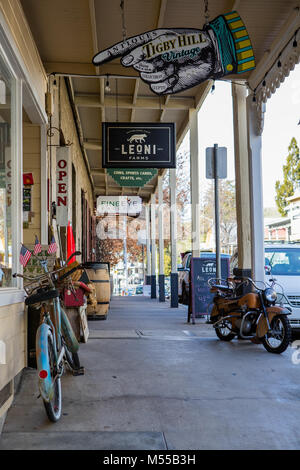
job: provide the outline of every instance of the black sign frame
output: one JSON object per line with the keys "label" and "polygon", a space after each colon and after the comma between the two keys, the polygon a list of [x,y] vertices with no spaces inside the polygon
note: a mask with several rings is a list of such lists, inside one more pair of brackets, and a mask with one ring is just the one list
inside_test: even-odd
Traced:
{"label": "black sign frame", "polygon": [[176,168],[176,123],[133,123],[111,122],[104,122],[102,125],[102,168]]}

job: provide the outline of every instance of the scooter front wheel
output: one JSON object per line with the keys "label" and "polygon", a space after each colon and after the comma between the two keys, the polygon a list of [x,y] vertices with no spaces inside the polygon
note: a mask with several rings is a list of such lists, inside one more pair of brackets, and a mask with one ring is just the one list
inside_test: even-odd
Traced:
{"label": "scooter front wheel", "polygon": [[271,331],[266,334],[262,340],[263,345],[267,351],[272,353],[279,354],[285,351],[289,345],[291,338],[291,328],[290,323],[286,315],[276,315],[272,320],[270,325]]}

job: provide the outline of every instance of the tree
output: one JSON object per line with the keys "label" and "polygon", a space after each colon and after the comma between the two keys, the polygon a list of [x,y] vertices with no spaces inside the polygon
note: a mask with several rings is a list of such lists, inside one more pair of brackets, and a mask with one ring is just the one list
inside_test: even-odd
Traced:
{"label": "tree", "polygon": [[299,184],[300,180],[300,163],[299,148],[296,139],[293,137],[288,148],[289,153],[286,159],[286,163],[283,167],[283,180],[282,184],[279,180],[276,181],[275,186],[276,195],[275,200],[279,211],[282,216],[286,216],[287,212],[286,208],[288,204],[287,198],[294,195],[296,189]]}
{"label": "tree", "polygon": [[[220,236],[221,246],[228,247],[236,231],[236,214],[235,191],[235,186],[233,181],[225,180],[219,180],[219,196],[220,218]],[[214,212],[214,186],[213,182],[210,182],[206,191],[202,202],[202,206],[204,218],[203,225],[206,233],[213,228]]]}

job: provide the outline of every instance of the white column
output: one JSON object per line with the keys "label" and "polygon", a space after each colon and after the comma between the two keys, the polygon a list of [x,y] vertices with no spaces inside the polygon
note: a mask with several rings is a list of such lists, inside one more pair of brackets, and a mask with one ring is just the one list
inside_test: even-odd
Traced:
{"label": "white column", "polygon": [[258,116],[252,94],[247,97],[247,111],[248,133],[249,176],[250,180],[250,214],[251,236],[251,248],[252,276],[255,281],[264,281],[264,228],[263,205],[263,190],[262,167],[262,157],[261,153],[262,143],[262,139],[258,132]]}
{"label": "white column", "polygon": [[191,200],[192,238],[192,249],[193,257],[200,257],[200,183],[199,185],[200,179],[199,149],[198,132],[198,112],[194,110],[189,110],[190,136],[190,169],[191,191]]}
{"label": "white column", "polygon": [[171,262],[171,307],[178,308],[178,284],[177,261],[177,225],[176,202],[176,169],[170,169],[170,218],[170,224]]}
{"label": "white column", "polygon": [[165,287],[164,264],[164,242],[163,219],[163,182],[163,178],[160,174],[158,177],[158,232],[159,238],[158,236],[159,242],[159,301],[165,301]]}
{"label": "white column", "polygon": [[152,193],[151,198],[151,298],[156,298],[156,217],[155,219],[156,211],[156,195]]}
{"label": "white column", "polygon": [[148,203],[146,206],[145,204],[145,209],[146,229],[146,255],[147,259],[146,268],[146,285],[150,285],[151,281],[151,259],[150,240],[150,236],[151,238],[150,231],[150,209]]}
{"label": "white column", "polygon": [[47,129],[46,125],[42,125],[40,129],[41,135],[41,196],[41,243],[46,245],[48,242],[48,165],[47,142]]}
{"label": "white column", "polygon": [[235,163],[236,189],[236,203],[237,225],[238,259],[238,268],[244,270],[243,275],[250,275],[251,265],[251,238],[250,215],[250,206],[249,202],[250,194],[249,164],[248,153],[247,118],[247,91],[246,86],[232,83],[234,137]]}

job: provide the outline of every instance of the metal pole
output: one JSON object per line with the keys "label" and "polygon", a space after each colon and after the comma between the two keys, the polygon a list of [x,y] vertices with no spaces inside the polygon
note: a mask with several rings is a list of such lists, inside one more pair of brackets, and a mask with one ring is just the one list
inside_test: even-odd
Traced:
{"label": "metal pole", "polygon": [[128,272],[127,253],[127,215],[125,215],[123,221],[123,227],[124,233],[123,242],[124,260],[124,265],[125,283],[125,288],[127,292],[128,286]]}
{"label": "metal pole", "polygon": [[156,220],[155,216],[156,208],[156,195],[152,193],[151,198],[151,298],[156,298],[156,229]]}
{"label": "metal pole", "polygon": [[220,245],[220,234],[219,199],[219,190],[218,167],[218,144],[214,144],[214,179],[215,185],[214,183],[215,197],[215,232],[216,254],[216,277],[221,279],[221,268]]}

